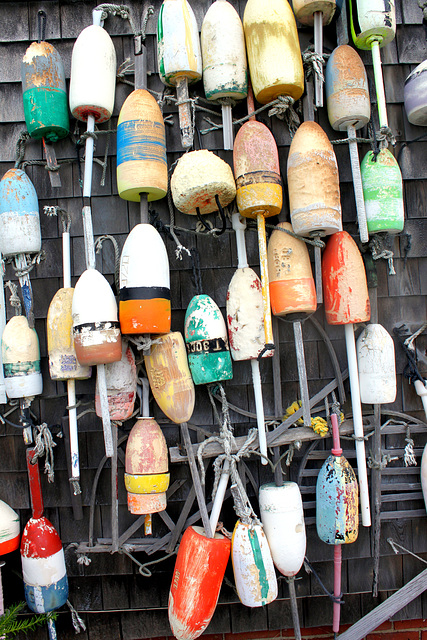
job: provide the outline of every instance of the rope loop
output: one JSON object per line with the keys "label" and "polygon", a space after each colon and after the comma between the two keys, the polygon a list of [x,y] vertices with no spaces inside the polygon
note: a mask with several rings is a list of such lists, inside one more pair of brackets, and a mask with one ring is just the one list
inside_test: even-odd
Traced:
{"label": "rope loop", "polygon": [[407,425],[405,441],[407,443],[404,450],[404,461],[405,467],[412,466],[417,466],[416,458],[414,452],[414,442],[412,438],[411,439],[410,429]]}
{"label": "rope loop", "polygon": [[369,246],[371,250],[373,260],[377,260],[383,258],[388,261],[389,271],[389,275],[396,275],[393,262],[393,258],[394,254],[390,247],[393,240],[389,233],[385,237],[380,237],[379,234],[375,234],[371,239],[369,243]]}
{"label": "rope loop", "polygon": [[323,71],[323,67],[325,63],[325,59],[330,56],[324,53],[320,54],[314,51],[314,46],[310,45],[302,54],[303,65],[305,74],[305,78],[308,79],[312,75],[317,76],[322,84],[323,84],[325,80]]}
{"label": "rope loop", "polygon": [[71,224],[71,217],[69,213],[65,210],[56,205],[45,205],[43,209],[44,213],[49,217],[53,217],[56,216],[61,215],[61,220],[63,229],[63,233],[69,233],[70,228]]}
{"label": "rope loop", "polygon": [[113,235],[105,234],[97,238],[94,246],[96,254],[98,254],[101,252],[104,241],[108,240],[112,243],[114,251],[114,281],[117,293],[119,292],[120,288],[120,280],[119,276],[120,268],[120,251],[117,242]]}
{"label": "rope loop", "polygon": [[276,100],[276,104],[268,111],[268,115],[270,116],[276,115],[279,119],[284,120],[288,127],[290,135],[293,138],[300,124],[300,120],[296,112],[293,107],[295,100],[290,96],[279,96]]}
{"label": "rope loop", "polygon": [[422,9],[423,15],[423,21],[427,22],[427,0],[418,0],[418,6]]}
{"label": "rope loop", "polygon": [[18,288],[17,284],[16,284],[11,281],[7,281],[6,285],[9,289],[11,293],[9,300],[10,305],[15,309],[15,315],[22,315],[22,307],[20,299],[17,292]]}
{"label": "rope loop", "polygon": [[378,132],[376,132],[376,137],[378,141],[381,148],[385,148],[390,144],[395,147],[396,143],[396,139],[390,127],[388,126],[382,126]]}
{"label": "rope loop", "polygon": [[57,446],[54,441],[51,433],[46,423],[42,423],[41,425],[35,425],[38,432],[35,436],[35,450],[33,456],[33,463],[38,458],[45,455],[45,462],[44,473],[47,474],[48,482],[51,483],[54,481],[54,464],[53,447]]}
{"label": "rope loop", "polygon": [[72,623],[76,634],[80,633],[82,631],[86,631],[86,626],[82,619],[75,608],[73,606],[69,600],[67,600],[66,603],[69,608],[71,615],[72,619]]}
{"label": "rope loop", "polygon": [[21,165],[24,159],[25,153],[25,146],[28,141],[31,137],[28,131],[24,130],[25,131],[21,131],[15,146],[15,153],[16,157],[15,166],[16,169],[22,168]]}

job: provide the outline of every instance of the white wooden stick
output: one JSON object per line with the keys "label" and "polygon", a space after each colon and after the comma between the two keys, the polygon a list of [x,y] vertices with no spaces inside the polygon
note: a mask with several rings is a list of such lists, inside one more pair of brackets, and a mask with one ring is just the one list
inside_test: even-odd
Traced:
{"label": "white wooden stick", "polygon": [[347,133],[349,140],[349,148],[352,174],[354,191],[358,222],[360,239],[362,243],[367,243],[369,239],[365,206],[363,195],[362,183],[356,137],[356,132],[355,127],[349,124],[347,127]]}
{"label": "white wooden stick", "polygon": [[[316,11],[314,14],[314,45],[315,53],[323,56],[323,15],[321,11]],[[314,74],[315,96],[315,103],[316,107],[323,107],[323,84],[317,73]]]}
{"label": "white wooden stick", "polygon": [[376,91],[380,127],[388,127],[388,119],[387,114],[385,93],[383,77],[379,42],[377,40],[373,40],[371,44],[371,48],[373,63],[374,75]]}
{"label": "white wooden stick", "polygon": [[210,517],[210,523],[212,534],[214,537],[218,522],[229,478],[229,463],[227,459],[224,462],[220,479],[218,485],[213,504]]}
{"label": "white wooden stick", "polygon": [[223,136],[223,144],[225,150],[233,150],[233,142],[232,113],[232,109],[231,105],[227,104],[222,104],[222,114]]}
{"label": "white wooden stick", "polygon": [[263,403],[259,362],[257,359],[251,359],[252,378],[254,390],[256,413],[257,419],[258,435],[260,452],[262,455],[261,460],[261,464],[266,465],[268,464],[267,455],[267,447],[265,427],[265,421]]}

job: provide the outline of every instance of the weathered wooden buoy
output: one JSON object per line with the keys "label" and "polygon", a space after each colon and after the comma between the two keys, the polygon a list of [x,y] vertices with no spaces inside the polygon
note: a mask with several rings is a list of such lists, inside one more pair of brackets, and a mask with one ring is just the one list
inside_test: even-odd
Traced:
{"label": "weathered wooden buoy", "polygon": [[125,100],[120,111],[117,128],[117,184],[120,197],[126,200],[139,202],[142,194],[147,194],[147,201],[154,201],[166,196],[168,181],[166,154],[165,128],[162,114],[156,100],[146,89],[136,89]]}
{"label": "weathered wooden buoy", "polygon": [[213,382],[227,380],[232,378],[232,365],[225,322],[220,309],[211,297],[205,294],[201,294],[193,297],[187,308],[184,326],[184,337],[187,349],[189,367],[195,385],[206,384]]}
{"label": "weathered wooden buoy", "polygon": [[382,148],[377,155],[372,151],[368,152],[363,159],[361,165],[361,173],[368,229],[371,234],[381,232],[398,233],[404,229],[403,183],[402,175],[397,161],[388,149]]}
{"label": "weathered wooden buoy", "polygon": [[20,540],[20,527],[18,514],[6,503],[2,500],[0,500],[0,556],[7,554],[19,548]]}
{"label": "weathered wooden buoy", "polygon": [[48,42],[43,41],[32,43],[27,49],[23,58],[21,66],[21,74],[25,122],[30,136],[37,139],[44,138],[50,142],[54,142],[67,136],[69,132],[68,101],[66,91],[64,66],[58,51]]}
{"label": "weathered wooden buoy", "polygon": [[168,460],[168,452],[165,438],[157,422],[152,417],[140,417],[135,424],[130,432],[126,447],[125,474],[124,478],[128,496],[128,508],[131,513],[138,514],[149,514],[163,511],[166,507],[166,491],[169,485]]}
{"label": "weathered wooden buoy", "polygon": [[397,387],[394,342],[390,335],[382,325],[373,323],[367,325],[362,331],[356,342],[361,403],[376,404],[383,404],[395,402]]}
{"label": "weathered wooden buoy", "polygon": [[150,354],[144,356],[145,365],[152,393],[158,405],[165,415],[177,424],[189,421],[194,410],[195,398],[195,392],[193,380],[189,369],[186,349],[183,337],[180,332],[172,332],[157,337],[156,342],[152,345]]}
{"label": "weathered wooden buoy", "polygon": [[0,251],[4,257],[19,254],[40,252],[41,247],[41,236],[38,199],[34,186],[24,171],[14,168],[8,170],[0,181]]}
{"label": "weathered wooden buoy", "polygon": [[355,44],[359,49],[370,50],[371,46],[373,40],[377,40],[381,47],[387,45],[394,39],[396,28],[395,5],[394,0],[350,0],[350,8],[351,30],[353,40]]}
{"label": "weathered wooden buoy", "polygon": [[297,484],[293,482],[285,482],[280,486],[270,483],[262,485],[259,490],[259,502],[261,519],[271,552],[273,562],[281,574],[290,577],[298,573],[303,563],[306,550],[306,534],[301,493]]}
{"label": "weathered wooden buoy", "polygon": [[158,55],[158,70],[161,81],[168,86],[176,86],[177,94],[182,146],[186,148],[191,147],[193,140],[191,111],[189,101],[188,84],[199,80],[202,75],[202,60],[197,22],[190,4],[185,0],[164,0],[160,8],[157,27]]}
{"label": "weathered wooden buoy", "polygon": [[[132,415],[134,409],[136,394],[137,378],[135,360],[132,348],[122,339],[122,355],[120,360],[106,365],[105,368],[105,374],[107,389],[108,406],[111,420],[123,421],[129,419]],[[102,417],[102,412],[97,379],[95,395],[95,408],[97,416]]]}
{"label": "weathered wooden buoy", "polygon": [[338,168],[336,158],[331,144],[322,128],[316,122],[308,121],[300,125],[292,141],[288,157],[287,170],[291,221],[294,232],[299,235],[308,236],[315,234],[324,235],[329,235],[342,229]]}
{"label": "weathered wooden buoy", "polygon": [[114,45],[111,38],[105,29],[100,26],[94,24],[85,28],[79,35],[73,47],[71,62],[71,69],[69,93],[69,104],[72,115],[78,120],[87,121],[89,116],[93,116],[97,123],[106,122],[111,116],[114,108],[116,73],[116,55]]}
{"label": "weathered wooden buoy", "polygon": [[191,526],[186,529],[180,543],[177,556],[169,594],[168,613],[170,626],[175,637],[179,640],[193,640],[201,635],[207,627],[214,613],[228,560],[230,555],[231,541],[217,532],[213,538],[206,537],[204,530],[200,527]]}
{"label": "weathered wooden buoy", "polygon": [[123,334],[166,333],[170,331],[171,311],[169,262],[167,252],[163,241],[158,231],[151,224],[138,224],[130,232],[123,247],[120,263],[120,293],[119,310],[120,326]]}
{"label": "weathered wooden buoy", "polygon": [[[228,287],[226,302],[226,315],[230,350],[233,360],[240,361],[258,358],[265,347],[265,339],[261,285],[260,279],[253,269],[247,266],[235,271]],[[269,351],[267,355],[273,355]]]}
{"label": "weathered wooden buoy", "polygon": [[427,60],[424,60],[409,74],[405,81],[404,88],[404,104],[407,117],[410,123],[414,125],[423,126],[427,126]]}
{"label": "weathered wooden buoy", "polygon": [[87,269],[80,277],[76,284],[72,305],[73,329],[74,344],[78,361],[84,365],[92,365],[105,364],[121,360],[121,337],[117,311],[117,305],[109,283],[101,273],[95,269]]}
{"label": "weathered wooden buoy", "polygon": [[184,154],[178,161],[171,178],[171,190],[174,203],[178,210],[186,214],[197,215],[197,208],[201,214],[207,214],[218,210],[218,205],[215,196],[217,196],[222,207],[226,206],[236,197],[236,187],[232,171],[229,165],[217,155],[207,150],[199,150]]}
{"label": "weathered wooden buoy", "polygon": [[2,337],[2,356],[5,379],[6,393],[9,399],[31,397],[42,393],[43,381],[40,366],[40,354],[39,341],[35,329],[30,328],[26,316],[13,316],[6,325]]}
{"label": "weathered wooden buoy", "polygon": [[[243,22],[251,80],[255,97],[258,102],[265,104],[275,99],[279,96],[290,96],[296,100],[300,98],[304,90],[304,78],[301,54],[295,18],[291,8],[287,0],[270,0],[267,4],[262,0],[248,0],[244,13]],[[286,59],[286,66],[282,63]]]}
{"label": "weathered wooden buoy", "polygon": [[231,554],[236,588],[239,598],[244,605],[252,608],[266,605],[275,600],[278,594],[278,586],[272,558],[268,542],[265,534],[262,525],[254,523],[244,523],[238,520],[233,531]]}
{"label": "weathered wooden buoy", "polygon": [[278,229],[273,230],[269,242],[267,256],[268,262],[270,297],[273,314],[280,317],[292,314],[302,314],[313,313],[317,307],[315,286],[308,251],[305,243],[289,234],[286,230],[293,232],[292,224],[286,222],[282,222],[277,225]]}

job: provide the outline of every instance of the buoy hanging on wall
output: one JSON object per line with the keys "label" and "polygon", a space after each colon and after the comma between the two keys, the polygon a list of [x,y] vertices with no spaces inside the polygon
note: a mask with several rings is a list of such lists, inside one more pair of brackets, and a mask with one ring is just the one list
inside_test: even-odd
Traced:
{"label": "buoy hanging on wall", "polygon": [[357,340],[356,344],[361,402],[371,404],[383,404],[395,402],[397,387],[394,342],[390,335],[382,325],[373,323],[367,325],[362,331]]}
{"label": "buoy hanging on wall", "polygon": [[31,137],[38,139],[44,138],[50,142],[55,142],[67,136],[69,132],[68,101],[66,91],[64,67],[58,51],[48,42],[34,42],[27,48],[21,64],[21,73],[23,96],[24,113],[27,130]]}
{"label": "buoy hanging on wall", "polygon": [[34,186],[24,171],[14,168],[8,170],[0,181],[0,251],[4,257],[20,254],[40,252],[41,247],[41,236],[38,199]]}
{"label": "buoy hanging on wall", "polygon": [[[122,339],[122,356],[120,360],[106,365],[105,370],[109,414],[111,420],[125,421],[131,417],[134,409],[136,394],[137,378],[135,360],[132,348]],[[95,395],[95,408],[97,416],[102,418],[102,412],[97,379]]]}
{"label": "buoy hanging on wall", "polygon": [[0,556],[7,554],[19,548],[20,538],[20,531],[19,516],[7,503],[0,499]]}
{"label": "buoy hanging on wall", "polygon": [[170,332],[171,314],[169,261],[165,245],[158,231],[151,224],[138,224],[130,232],[123,247],[120,263],[120,293],[119,310],[120,326],[123,334],[165,333]]}
{"label": "buoy hanging on wall", "polygon": [[43,381],[40,366],[40,351],[38,338],[35,329],[30,329],[26,316],[13,316],[6,325],[2,337],[2,356],[5,379],[5,385],[6,393],[9,399],[31,397],[42,393],[43,387]]}
{"label": "buoy hanging on wall", "polygon": [[423,126],[427,126],[427,60],[424,60],[409,74],[405,81],[404,88],[404,104],[407,117],[409,122],[414,125]]}

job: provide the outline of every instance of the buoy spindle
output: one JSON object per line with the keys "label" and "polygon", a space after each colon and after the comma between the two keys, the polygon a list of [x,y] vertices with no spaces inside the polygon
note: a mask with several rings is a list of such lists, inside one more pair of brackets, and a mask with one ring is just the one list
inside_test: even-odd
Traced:
{"label": "buoy spindle", "polygon": [[[316,54],[323,57],[323,13],[320,11],[315,11],[313,15],[314,21],[314,49]],[[315,103],[316,107],[323,107],[323,83],[321,79],[316,72],[314,80],[315,88]]]}
{"label": "buoy spindle", "polygon": [[354,126],[349,124],[347,127],[347,133],[349,140],[349,149],[352,175],[358,222],[360,239],[362,243],[367,243],[369,240],[369,235],[368,231],[366,213],[363,195],[362,181],[359,160],[357,145],[356,131]]}
{"label": "buoy spindle", "polygon": [[376,39],[372,39],[371,48],[373,65],[375,84],[380,128],[388,128],[388,118],[387,113],[385,92],[380,51],[380,42]]}

